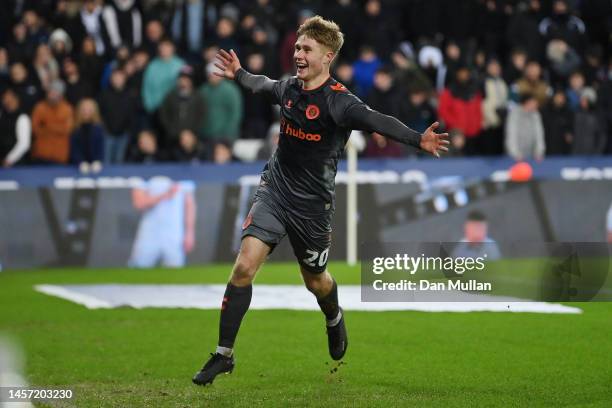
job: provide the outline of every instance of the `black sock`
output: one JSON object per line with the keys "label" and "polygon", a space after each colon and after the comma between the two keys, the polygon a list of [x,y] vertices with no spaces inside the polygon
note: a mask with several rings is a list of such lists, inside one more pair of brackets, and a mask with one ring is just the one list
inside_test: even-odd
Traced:
{"label": "black sock", "polygon": [[219,346],[229,348],[233,348],[234,343],[242,320],[250,305],[252,294],[252,285],[241,287],[233,286],[230,281],[227,286],[224,296],[221,311],[219,335]]}
{"label": "black sock", "polygon": [[338,315],[339,311],[339,306],[337,289],[337,285],[335,280],[333,280],[333,285],[331,290],[328,294],[321,298],[317,298],[317,301],[322,311],[325,315],[327,320],[331,320],[335,319]]}

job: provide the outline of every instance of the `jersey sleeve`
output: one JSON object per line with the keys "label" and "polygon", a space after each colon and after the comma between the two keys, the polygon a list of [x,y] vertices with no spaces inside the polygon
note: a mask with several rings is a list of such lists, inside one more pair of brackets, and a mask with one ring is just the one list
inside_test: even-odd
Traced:
{"label": "jersey sleeve", "polygon": [[330,110],[332,117],[338,126],[370,132],[375,132],[403,144],[411,145],[416,147],[420,147],[421,134],[411,129],[395,118],[372,109],[358,98],[352,94],[345,93],[341,94],[337,94],[332,103]]}
{"label": "jersey sleeve", "polygon": [[273,80],[264,75],[255,75],[250,73],[242,68],[240,68],[236,73],[235,79],[238,84],[254,93],[264,93],[272,98],[273,103],[280,104],[282,99],[282,96],[287,86],[289,80]]}

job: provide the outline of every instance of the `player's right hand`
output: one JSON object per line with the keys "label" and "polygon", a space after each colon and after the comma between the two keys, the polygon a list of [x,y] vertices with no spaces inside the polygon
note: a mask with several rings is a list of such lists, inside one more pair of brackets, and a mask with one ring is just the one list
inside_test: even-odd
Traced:
{"label": "player's right hand", "polygon": [[241,68],[241,65],[239,59],[232,48],[229,53],[221,48],[216,55],[214,65],[221,71],[219,72],[215,71],[214,74],[223,77],[227,79],[233,80],[237,71]]}

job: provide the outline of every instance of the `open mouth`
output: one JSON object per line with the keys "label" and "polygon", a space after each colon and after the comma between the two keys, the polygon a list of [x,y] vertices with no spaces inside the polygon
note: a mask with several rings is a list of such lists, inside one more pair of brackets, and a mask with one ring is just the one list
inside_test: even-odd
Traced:
{"label": "open mouth", "polygon": [[296,63],[297,73],[300,74],[304,73],[308,66],[307,64],[303,63]]}

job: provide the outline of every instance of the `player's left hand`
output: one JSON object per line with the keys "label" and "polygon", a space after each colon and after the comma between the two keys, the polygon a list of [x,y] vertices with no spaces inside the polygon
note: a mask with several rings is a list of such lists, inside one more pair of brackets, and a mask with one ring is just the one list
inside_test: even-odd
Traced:
{"label": "player's left hand", "polygon": [[448,133],[436,133],[435,131],[439,126],[439,122],[434,122],[422,135],[420,144],[420,148],[425,151],[426,151],[439,158],[440,156],[440,152],[448,152],[448,146],[450,143],[448,139],[449,136]]}

